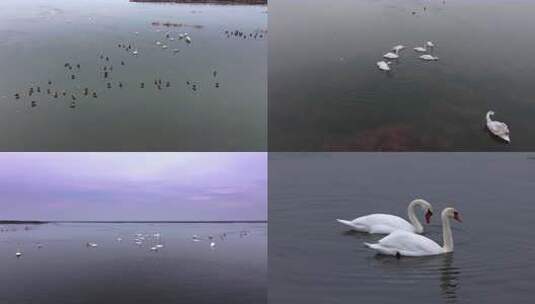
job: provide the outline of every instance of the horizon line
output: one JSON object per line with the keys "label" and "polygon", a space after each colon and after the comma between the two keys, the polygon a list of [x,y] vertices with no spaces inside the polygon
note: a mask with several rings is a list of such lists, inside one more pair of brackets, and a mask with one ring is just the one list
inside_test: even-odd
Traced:
{"label": "horizon line", "polygon": [[195,220],[181,220],[183,221],[175,220],[120,220],[116,221],[84,220],[0,220],[0,224],[35,224],[58,223],[216,223],[214,224],[221,223],[268,223],[268,220]]}

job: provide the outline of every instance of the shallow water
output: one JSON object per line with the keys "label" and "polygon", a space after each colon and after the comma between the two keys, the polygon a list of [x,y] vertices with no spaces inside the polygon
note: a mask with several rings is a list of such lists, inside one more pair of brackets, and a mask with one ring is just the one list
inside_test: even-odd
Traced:
{"label": "shallow water", "polygon": [[[379,150],[400,151],[475,151],[514,150],[530,151],[535,149],[535,138],[532,123],[535,112],[535,97],[532,86],[535,61],[529,50],[535,48],[535,41],[531,37],[535,22],[531,15],[535,8],[535,2],[527,0],[424,1],[416,0],[343,0],[337,1],[315,0],[272,0],[270,5],[269,78],[269,145],[271,151],[319,151],[334,150],[375,151]],[[484,116],[489,109],[496,112],[495,119],[506,122],[511,130],[512,143],[508,145],[493,138],[484,128]],[[397,44],[406,45],[400,60],[392,65],[392,72],[387,74],[377,69],[376,62],[382,60],[382,56]],[[433,53],[441,59],[436,62],[422,62],[412,48],[423,45],[429,39],[437,45]]]}
{"label": "shallow water", "polygon": [[[518,153],[468,153],[454,154],[434,153],[420,154],[321,153],[303,154],[272,153],[270,157],[269,204],[270,225],[269,230],[269,301],[275,303],[404,303],[528,303],[535,299],[532,283],[535,278],[535,241],[532,227],[535,209],[532,198],[535,187],[535,162],[530,155]],[[407,204],[417,197],[426,199],[434,205],[435,214],[430,225],[425,226],[425,235],[442,244],[442,231],[439,214],[444,207],[453,206],[459,210],[464,223],[452,222],[455,251],[448,255],[419,258],[400,258],[380,256],[363,246],[363,242],[373,242],[382,236],[349,232],[334,220],[338,218],[350,219],[372,213],[389,213],[407,218]]]}
{"label": "shallow water", "polygon": [[[238,30],[249,33],[267,30],[266,6],[239,6],[133,3],[126,0],[7,0],[0,3],[0,114],[0,150],[63,151],[199,151],[248,151],[265,150],[267,110],[267,36],[244,39],[227,37],[224,30]],[[170,30],[172,38],[177,38],[179,33],[188,32],[193,41],[189,46],[182,40],[168,41],[164,34]],[[134,56],[117,46],[121,43],[130,44],[139,50],[139,56]],[[86,88],[97,93],[98,98],[84,96],[82,90]],[[154,26],[153,22],[183,24],[176,27]],[[63,66],[67,62],[81,65],[80,69],[69,70]],[[103,74],[103,68],[110,65],[114,68],[106,80]],[[55,90],[68,92],[67,97],[53,98]],[[28,96],[30,87],[41,86],[41,92]],[[162,89],[158,90],[153,83],[156,78],[163,79]],[[170,45],[165,50],[155,44],[157,40]],[[72,94],[76,94],[76,108],[70,108]],[[100,52],[111,58],[109,62],[99,59]],[[14,93],[23,94],[19,101],[15,99]],[[52,95],[45,94],[50,86]],[[36,101],[36,107],[31,107],[31,101]],[[181,50],[176,54],[172,53],[175,48]],[[106,88],[109,80],[113,88]],[[170,81],[170,87],[165,86],[165,81]],[[74,72],[76,79],[70,79]]]}
{"label": "shallow water", "polygon": [[[214,303],[266,303],[267,284],[266,280],[267,224],[73,224],[58,224],[30,225],[27,231],[23,225],[8,225],[9,231],[0,232],[0,257],[2,268],[0,279],[0,302],[5,303]],[[151,252],[150,247],[158,243],[152,235],[157,232],[161,233],[160,242],[165,246],[157,252]],[[136,233],[148,234],[142,246],[137,246],[134,241]],[[207,236],[214,235],[215,248],[211,250]],[[95,248],[86,247],[86,242],[96,242],[99,246]],[[191,240],[195,233],[202,239],[198,243]],[[22,258],[15,258],[17,248],[23,252]],[[248,235],[241,235],[241,231],[247,231]],[[121,242],[117,241],[118,236],[122,238]]]}

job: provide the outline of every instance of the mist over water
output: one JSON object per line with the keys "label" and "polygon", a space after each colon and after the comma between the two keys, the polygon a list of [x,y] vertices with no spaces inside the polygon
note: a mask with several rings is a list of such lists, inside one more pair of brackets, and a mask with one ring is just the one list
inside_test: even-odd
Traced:
{"label": "mist over water", "polygon": [[[398,303],[407,301],[418,303],[530,302],[534,299],[531,283],[535,278],[535,244],[532,227],[535,210],[532,200],[535,183],[535,163],[529,154],[515,153],[463,153],[459,154],[431,153],[379,154],[367,153],[271,153],[269,165],[269,212],[270,216],[269,241],[270,288],[269,299],[275,303],[345,303],[352,302],[375,303]],[[433,204],[435,214],[430,225],[425,225],[425,235],[442,245],[442,228],[439,215],[444,207],[455,207],[461,214],[464,223],[452,223],[455,251],[450,254],[430,257],[402,258],[379,256],[373,251],[364,247],[363,242],[374,242],[383,236],[351,232],[336,222],[336,218],[349,219],[373,213],[387,213],[407,218],[407,206],[414,198],[422,198]],[[424,215],[416,213],[422,221]]]}
{"label": "mist over water", "polygon": [[[266,303],[267,284],[266,280],[267,224],[248,224],[244,223],[226,224],[175,224],[124,223],[120,224],[100,223],[84,224],[66,223],[56,224],[52,223],[40,225],[3,225],[0,234],[0,258],[2,265],[2,275],[0,279],[0,302],[17,304],[28,303],[240,303]],[[139,232],[146,237],[141,246],[135,244],[134,239]],[[165,245],[155,253],[149,249],[157,243]],[[86,246],[86,242],[95,242],[99,246],[93,248]],[[19,259],[15,255],[18,249],[24,254]],[[155,233],[160,233],[158,242],[154,238]],[[193,235],[197,235],[200,241],[193,241]],[[211,242],[215,243],[214,247],[209,246]]]}

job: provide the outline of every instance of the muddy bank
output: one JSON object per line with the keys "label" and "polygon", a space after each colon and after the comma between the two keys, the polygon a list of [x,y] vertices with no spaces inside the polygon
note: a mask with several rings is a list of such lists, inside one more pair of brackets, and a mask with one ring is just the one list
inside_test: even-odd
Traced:
{"label": "muddy bank", "polygon": [[215,4],[230,5],[234,4],[249,5],[267,5],[267,0],[130,0],[130,2],[156,3],[185,3],[192,4],[190,3],[209,4]]}

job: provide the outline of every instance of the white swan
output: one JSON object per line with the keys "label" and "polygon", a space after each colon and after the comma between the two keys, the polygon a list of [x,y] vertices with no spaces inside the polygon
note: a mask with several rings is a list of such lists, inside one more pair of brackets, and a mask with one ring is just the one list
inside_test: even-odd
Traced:
{"label": "white swan", "polygon": [[389,59],[395,59],[399,58],[399,55],[397,53],[389,52],[385,54],[384,53],[383,57]]}
{"label": "white swan", "polygon": [[405,47],[402,45],[397,45],[393,47],[392,50],[393,51],[397,53],[395,54],[399,53],[399,51],[403,50]]}
{"label": "white swan", "polygon": [[423,54],[425,55],[421,55],[419,58],[423,60],[430,61],[435,61],[439,60],[439,57],[428,54]]}
{"label": "white swan", "polygon": [[491,116],[495,114],[493,111],[488,111],[486,115],[486,125],[490,132],[504,140],[509,143],[510,141],[509,131],[508,127],[505,123],[497,121],[492,121]]}
{"label": "white swan", "polygon": [[387,214],[373,214],[357,218],[351,221],[345,220],[337,219],[338,222],[348,226],[357,231],[380,234],[387,234],[397,230],[401,230],[413,233],[422,233],[424,229],[415,214],[415,207],[417,206],[425,210],[425,219],[428,224],[433,213],[433,210],[431,204],[423,199],[415,199],[408,205],[408,216],[410,223],[400,217]]}
{"label": "white swan", "polygon": [[434,43],[430,41],[428,41],[427,40],[426,45],[431,48],[435,47]]}
{"label": "white swan", "polygon": [[211,242],[210,245],[211,248],[215,248],[215,244],[216,246],[215,242]]}
{"label": "white swan", "polygon": [[19,249],[16,253],[16,257],[18,258],[22,256],[22,253]]}
{"label": "white swan", "polygon": [[450,223],[451,218],[461,222],[458,211],[450,207],[443,210],[441,215],[443,230],[443,246],[441,246],[429,238],[416,234],[400,230],[396,231],[381,239],[376,244],[364,243],[367,247],[376,250],[380,254],[389,255],[393,255],[398,257],[403,256],[426,256],[435,255],[453,252],[454,247]]}
{"label": "white swan", "polygon": [[188,36],[187,36],[183,39],[189,44],[192,42],[190,37]]}
{"label": "white swan", "polygon": [[391,62],[379,61],[378,63],[377,61],[377,66],[380,70],[385,71],[389,71],[391,70],[389,66],[390,63],[391,65]]}
{"label": "white swan", "polygon": [[416,47],[415,46],[414,51],[422,53],[427,52],[427,49],[424,47]]}

